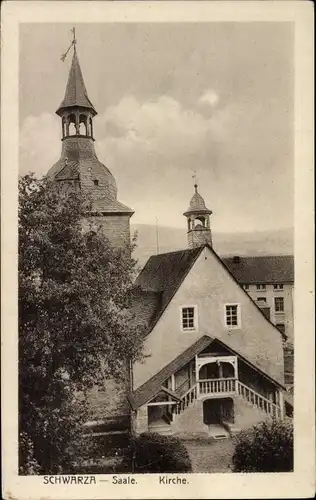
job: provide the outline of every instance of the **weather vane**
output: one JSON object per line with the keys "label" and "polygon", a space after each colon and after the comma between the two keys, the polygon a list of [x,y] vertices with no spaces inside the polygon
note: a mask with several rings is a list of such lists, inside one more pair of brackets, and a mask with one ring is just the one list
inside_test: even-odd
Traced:
{"label": "weather vane", "polygon": [[197,185],[197,177],[196,170],[194,170],[194,175],[193,173],[192,177],[194,180],[194,186],[196,189]]}
{"label": "weather vane", "polygon": [[72,46],[74,46],[74,50],[76,50],[76,45],[77,41],[75,35],[75,28],[74,26],[71,30],[71,31],[73,34],[73,39],[70,45],[65,53],[61,56],[61,60],[64,62],[66,58],[68,53]]}

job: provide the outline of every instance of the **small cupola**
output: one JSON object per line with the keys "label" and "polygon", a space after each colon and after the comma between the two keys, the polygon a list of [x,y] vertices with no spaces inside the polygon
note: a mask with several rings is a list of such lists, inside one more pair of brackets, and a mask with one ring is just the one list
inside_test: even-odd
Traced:
{"label": "small cupola", "polygon": [[206,207],[205,201],[198,191],[198,186],[196,182],[194,185],[195,192],[192,198],[191,198],[189,207],[183,215],[187,217],[187,224],[188,244],[189,248],[194,248],[206,244],[212,245],[212,238],[210,226],[210,216],[213,212]]}

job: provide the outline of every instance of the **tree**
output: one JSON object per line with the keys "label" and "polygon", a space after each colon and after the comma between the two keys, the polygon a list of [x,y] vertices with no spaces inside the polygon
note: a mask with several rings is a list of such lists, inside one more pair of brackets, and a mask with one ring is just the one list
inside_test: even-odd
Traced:
{"label": "tree", "polygon": [[241,432],[236,439],[234,453],[232,459],[234,472],[288,472],[293,470],[293,426],[291,420],[284,421],[276,420],[269,422],[264,422],[254,427],[250,430]]}
{"label": "tree", "polygon": [[131,361],[141,358],[143,325],[137,322],[131,311],[131,299],[137,263],[131,257],[131,248],[114,250],[100,230],[83,229],[83,221],[87,220],[90,204],[83,194],[72,189],[67,192],[56,183],[46,179],[37,180],[33,175],[26,175],[19,180],[19,401],[20,449],[20,471],[27,471],[26,459],[32,454],[32,464],[37,463],[41,473],[55,473],[69,467],[71,459],[70,449],[86,414],[86,408],[80,395],[92,386],[102,382],[105,376],[120,379]]}

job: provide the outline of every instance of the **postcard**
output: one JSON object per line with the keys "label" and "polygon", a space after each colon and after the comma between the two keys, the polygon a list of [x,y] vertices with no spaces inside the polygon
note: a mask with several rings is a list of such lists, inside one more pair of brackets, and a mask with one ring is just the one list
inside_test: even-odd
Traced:
{"label": "postcard", "polygon": [[311,2],[200,1],[168,2],[9,1],[2,6],[2,149],[2,380],[3,498],[22,499],[306,498],[315,494],[314,308],[313,209],[313,31]]}

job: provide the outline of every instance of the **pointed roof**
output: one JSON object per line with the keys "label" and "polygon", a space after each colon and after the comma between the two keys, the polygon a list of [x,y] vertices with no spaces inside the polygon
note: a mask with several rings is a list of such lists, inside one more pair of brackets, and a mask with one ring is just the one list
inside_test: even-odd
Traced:
{"label": "pointed roof", "polygon": [[191,199],[190,204],[188,210],[184,213],[185,217],[186,215],[195,214],[207,214],[211,215],[212,211],[207,208],[205,204],[205,202],[203,198],[198,192],[197,187],[198,189],[198,184],[194,184],[195,192],[192,198]]}
{"label": "pointed roof", "polygon": [[88,96],[83,77],[78,58],[75,46],[74,45],[74,50],[72,62],[70,70],[66,89],[65,96],[56,113],[60,116],[65,108],[71,108],[77,106],[87,108],[95,115],[97,114],[95,109]]}
{"label": "pointed roof", "polygon": [[[219,264],[223,267],[242,291],[260,312],[267,322],[268,321],[283,338],[287,339],[286,334],[278,330],[243,288],[229,268],[225,264],[210,245],[206,244],[191,249],[155,255],[150,257],[138,276],[135,283],[139,290],[138,296],[134,300],[133,308],[144,319],[148,320],[148,327],[146,334],[147,336],[157,323],[196,261],[206,247],[215,257]],[[144,302],[145,293],[150,293],[152,300]]]}
{"label": "pointed roof", "polygon": [[[170,376],[178,371],[197,355],[212,343],[218,344],[233,355],[238,357],[255,371],[259,373],[275,385],[283,389],[285,388],[284,385],[264,371],[257,365],[253,364],[251,361],[219,339],[215,337],[211,337],[207,335],[203,335],[194,343],[190,347],[186,349],[154,375],[130,394],[128,397],[129,402],[133,410],[137,409],[156,396],[163,386],[162,386]],[[172,395],[180,397],[176,390]]]}

